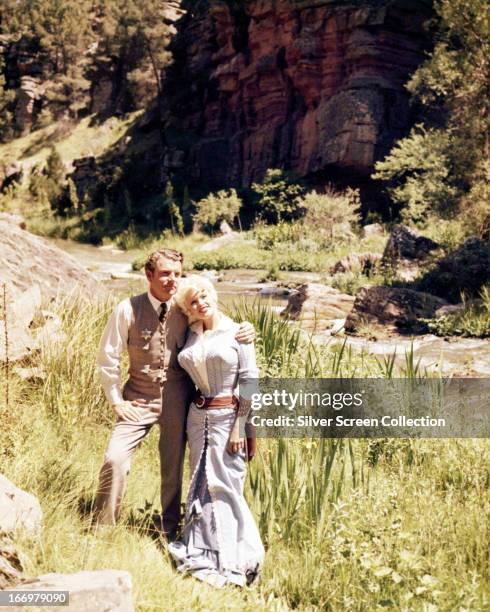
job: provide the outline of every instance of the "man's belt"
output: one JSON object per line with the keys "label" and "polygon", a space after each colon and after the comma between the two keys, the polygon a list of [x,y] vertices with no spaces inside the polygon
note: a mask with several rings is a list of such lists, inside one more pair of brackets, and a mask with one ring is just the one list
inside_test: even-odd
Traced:
{"label": "man's belt", "polygon": [[197,392],[193,399],[194,405],[199,409],[208,409],[227,408],[231,407],[236,408],[238,405],[238,398],[235,396],[227,396],[205,397],[199,392]]}

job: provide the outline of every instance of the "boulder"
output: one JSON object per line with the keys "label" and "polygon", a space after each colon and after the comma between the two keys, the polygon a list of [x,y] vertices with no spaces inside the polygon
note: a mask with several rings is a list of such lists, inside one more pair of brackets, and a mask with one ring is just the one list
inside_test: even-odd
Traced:
{"label": "boulder", "polygon": [[[29,327],[34,318],[35,313],[41,304],[41,295],[39,287],[36,285],[21,294],[9,288],[6,293],[6,313],[3,309],[3,288],[1,288],[1,294],[0,298],[2,302],[0,326],[0,337],[2,341],[0,344],[0,361],[6,361],[6,355],[10,362],[20,361],[39,346],[37,341],[30,332]],[[5,326],[7,323],[7,336],[5,333]]]}
{"label": "boulder", "polygon": [[[54,573],[43,575],[31,580],[25,581],[15,586],[15,590],[26,591],[69,591],[69,612],[92,612],[96,611],[113,612],[134,612],[132,597],[132,585],[131,576],[128,572],[108,569],[95,571],[82,571],[71,574],[60,574]],[[24,607],[14,607],[10,610],[24,611]]]}
{"label": "boulder", "polygon": [[9,534],[19,531],[31,536],[36,536],[40,533],[43,515],[39,502],[35,496],[20,489],[4,476],[0,474],[0,533],[5,533]]}
{"label": "boulder", "polygon": [[351,253],[335,263],[328,271],[332,275],[354,271],[358,271],[364,274],[368,274],[376,268],[381,259],[381,255],[377,253],[362,253],[364,254]]}
{"label": "boulder", "polygon": [[306,283],[298,287],[296,291],[292,291],[288,299],[288,303],[285,309],[280,313],[282,317],[299,321],[302,327],[308,330],[322,331],[329,329],[332,325],[332,320],[343,319],[351,309],[354,301],[354,297],[343,293],[331,287],[316,283]]}
{"label": "boulder", "polygon": [[445,301],[429,294],[404,288],[395,288],[380,286],[368,285],[362,287],[355,299],[353,307],[346,320],[345,330],[352,333],[365,326],[374,326],[387,332],[404,331],[423,331],[425,327],[421,319],[433,317],[437,309],[445,305]]}
{"label": "boulder", "polygon": [[233,230],[226,220],[222,220],[220,224],[220,230],[221,234],[226,235],[232,234],[233,232]]}
{"label": "boulder", "polygon": [[[6,310],[6,315],[2,312],[0,323],[0,337],[2,341],[0,345],[0,361],[6,361],[7,355],[10,362],[14,362],[22,360],[34,351],[40,349],[47,343],[53,343],[53,341],[66,339],[61,331],[61,320],[47,311],[40,311],[42,296],[38,285],[35,285],[21,294],[14,291],[7,291]],[[45,321],[44,325],[32,330],[31,325],[37,312]],[[7,324],[7,337],[5,333],[5,320]],[[3,305],[3,293],[2,295],[2,307]]]}
{"label": "boulder", "polygon": [[77,289],[85,293],[88,297],[92,298],[97,294],[104,294],[106,289],[72,257],[64,251],[51,244],[46,240],[21,229],[14,224],[4,220],[0,220],[0,266],[1,274],[0,283],[6,283],[9,288],[20,292],[28,290],[37,285],[41,293],[41,297],[43,302],[54,298],[60,294],[67,294]]}
{"label": "boulder", "polygon": [[4,212],[0,212],[0,221],[4,221],[15,225],[21,229],[26,229],[26,222],[24,218],[20,215]]}
{"label": "boulder", "polygon": [[362,227],[361,238],[368,238],[374,236],[385,236],[385,231],[384,226],[376,222],[371,224],[367,224]]}
{"label": "boulder", "polygon": [[22,568],[18,553],[11,541],[4,537],[0,541],[0,590],[8,588],[11,585],[17,583],[21,580],[22,576],[21,572]]}
{"label": "boulder", "polygon": [[419,234],[403,225],[396,225],[393,229],[388,239],[381,261],[382,266],[393,269],[398,277],[405,280],[412,280],[419,274],[421,266],[431,261],[431,256],[432,252],[440,248],[440,245],[432,240]]}
{"label": "boulder", "polygon": [[429,292],[453,303],[460,302],[462,292],[468,297],[478,297],[482,287],[490,282],[490,243],[482,241],[475,237],[469,237],[460,247],[435,263],[435,266],[422,277],[417,283],[417,289]]}

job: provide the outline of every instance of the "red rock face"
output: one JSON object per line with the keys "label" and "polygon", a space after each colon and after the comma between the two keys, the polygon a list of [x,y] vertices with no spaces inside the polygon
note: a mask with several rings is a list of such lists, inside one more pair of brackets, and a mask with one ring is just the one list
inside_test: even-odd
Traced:
{"label": "red rock face", "polygon": [[[386,154],[394,140],[406,132],[408,120],[408,98],[403,86],[422,59],[426,41],[423,28],[427,15],[422,3],[396,2],[386,6],[365,2],[346,4],[337,1],[251,0],[244,2],[213,0],[176,23],[177,34],[173,44],[175,63],[168,76],[163,104],[165,137],[167,144],[166,169],[170,175],[183,172],[194,182],[204,182],[212,188],[233,184],[245,187],[262,178],[268,168],[278,167],[293,171],[300,177],[315,176],[326,181],[338,173],[362,180],[370,175],[375,161]],[[177,166],[173,164],[176,149],[185,152]]]}

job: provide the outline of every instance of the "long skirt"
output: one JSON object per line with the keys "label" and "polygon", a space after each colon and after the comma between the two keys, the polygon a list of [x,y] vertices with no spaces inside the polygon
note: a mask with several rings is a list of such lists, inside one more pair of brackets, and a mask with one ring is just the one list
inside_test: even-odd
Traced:
{"label": "long skirt", "polygon": [[264,556],[264,550],[257,527],[243,495],[246,464],[244,451],[230,454],[227,449],[230,432],[235,420],[235,412],[233,408],[202,410],[191,404],[187,422],[187,430],[190,453],[191,482],[186,507],[185,526],[180,540],[169,545],[169,550],[179,571],[188,574],[219,587],[229,583],[243,586],[251,582],[257,575]]}

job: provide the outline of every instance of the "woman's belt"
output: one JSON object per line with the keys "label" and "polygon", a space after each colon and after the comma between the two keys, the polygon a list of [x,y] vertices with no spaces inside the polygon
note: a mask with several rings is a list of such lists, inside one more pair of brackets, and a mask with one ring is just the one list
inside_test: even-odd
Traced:
{"label": "woman's belt", "polygon": [[236,408],[238,404],[238,398],[235,396],[227,396],[205,397],[199,392],[197,392],[193,399],[194,405],[199,409],[208,409],[227,408],[232,407]]}

